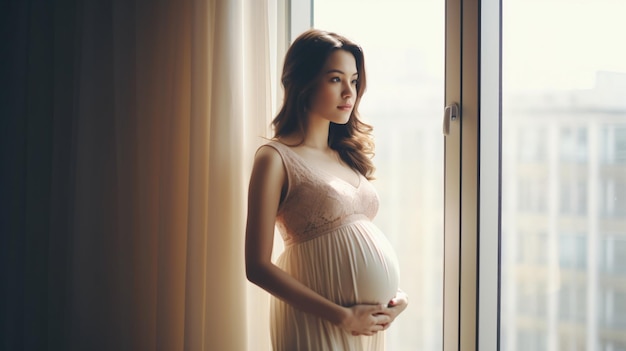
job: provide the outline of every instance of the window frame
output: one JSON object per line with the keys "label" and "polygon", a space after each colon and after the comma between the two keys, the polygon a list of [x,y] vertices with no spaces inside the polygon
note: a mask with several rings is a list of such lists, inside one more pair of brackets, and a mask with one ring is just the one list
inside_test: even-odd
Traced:
{"label": "window frame", "polygon": [[499,350],[500,300],[501,184],[501,0],[446,0],[446,104],[459,103],[461,117],[451,124],[450,134],[446,137],[445,170],[445,181],[444,326],[444,351]]}

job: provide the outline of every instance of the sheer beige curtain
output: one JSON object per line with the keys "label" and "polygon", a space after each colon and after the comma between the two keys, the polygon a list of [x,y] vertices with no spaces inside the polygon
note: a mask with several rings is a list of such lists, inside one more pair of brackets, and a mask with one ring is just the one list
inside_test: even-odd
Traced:
{"label": "sheer beige curtain", "polygon": [[284,38],[281,0],[60,0],[53,2],[26,0],[8,3],[0,14],[0,33],[7,50],[2,52],[1,82],[10,95],[2,97],[0,125],[2,153],[0,235],[0,350],[260,350],[269,349],[267,321],[268,296],[245,280],[243,249],[247,185],[254,152],[268,135],[275,90],[277,43]]}
{"label": "sheer beige curtain", "polygon": [[[204,267],[206,280],[203,288],[208,291],[205,311],[207,335],[219,343],[208,341],[207,348],[218,350],[245,350],[244,341],[248,341],[247,349],[251,351],[269,349],[268,294],[249,286],[244,279],[243,252],[248,178],[256,149],[270,136],[269,125],[272,114],[272,90],[273,78],[270,73],[277,63],[270,61],[270,51],[277,51],[278,27],[278,13],[280,4],[266,0],[247,0],[243,1],[218,1],[212,9],[209,32],[214,35],[208,40],[210,61],[208,139],[197,138],[199,142],[206,142],[209,152],[207,172],[208,177],[198,176],[200,183],[208,178],[208,205],[206,259],[195,267]],[[203,244],[200,240],[197,245],[190,245],[194,257],[201,261]],[[195,199],[201,209],[202,199]],[[270,20],[275,27],[270,32]],[[193,161],[201,165],[203,159]],[[195,218],[201,219],[203,214],[199,213]],[[224,328],[226,322],[230,327]]]}
{"label": "sheer beige curtain", "polygon": [[[189,350],[269,350],[268,295],[249,285],[245,279],[243,251],[248,178],[256,149],[270,134],[269,126],[272,116],[272,92],[277,64],[270,53],[278,50],[277,41],[285,35],[279,30],[284,27],[284,16],[279,15],[282,5],[276,1],[266,0],[211,1],[205,9],[203,2],[194,13],[194,45],[192,71],[206,73],[206,85],[194,75],[192,79],[190,135],[189,234],[187,244],[185,342]],[[207,22],[202,21],[203,14],[207,14]]]}

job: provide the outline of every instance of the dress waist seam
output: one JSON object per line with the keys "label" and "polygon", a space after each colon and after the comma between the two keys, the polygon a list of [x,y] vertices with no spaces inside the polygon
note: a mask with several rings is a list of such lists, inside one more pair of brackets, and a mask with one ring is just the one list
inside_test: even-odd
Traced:
{"label": "dress waist seam", "polygon": [[312,235],[307,235],[305,239],[299,240],[298,241],[296,237],[292,236],[285,240],[284,241],[285,248],[286,248],[309,241],[320,237],[328,234],[333,231],[337,230],[355,223],[359,221],[364,220],[370,221],[370,218],[363,214],[354,214],[342,219],[342,224],[335,226]]}

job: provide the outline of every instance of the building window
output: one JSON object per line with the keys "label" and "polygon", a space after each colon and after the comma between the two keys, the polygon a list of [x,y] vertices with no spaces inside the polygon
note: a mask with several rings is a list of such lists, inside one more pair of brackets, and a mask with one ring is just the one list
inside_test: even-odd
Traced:
{"label": "building window", "polygon": [[626,275],[626,233],[620,234],[608,234],[601,236],[600,246],[599,244],[601,265],[600,266],[602,273],[609,275],[619,275],[623,276]]}
{"label": "building window", "polygon": [[575,234],[565,233],[559,235],[559,259],[560,267],[566,269],[584,270],[587,265],[587,236],[583,234]]}
{"label": "building window", "polygon": [[600,182],[599,188],[600,192],[600,212],[603,217],[608,218],[626,218],[626,171],[624,175],[616,174],[613,172],[609,175],[604,175]]}
{"label": "building window", "polygon": [[602,154],[602,161],[607,164],[626,164],[626,126],[622,125],[610,125],[602,128],[601,150]]}
{"label": "building window", "polygon": [[586,286],[584,285],[573,283],[568,283],[566,282],[561,284],[561,287],[559,291],[559,319],[563,322],[572,322],[585,323],[587,313],[587,295]]}
{"label": "building window", "polygon": [[568,215],[585,215],[587,211],[587,206],[588,202],[587,197],[587,182],[586,178],[582,179],[579,179],[580,175],[579,172],[574,171],[574,172],[564,174],[562,177],[559,185],[560,189],[559,195],[560,201],[560,213]]}
{"label": "building window", "polygon": [[517,149],[519,153],[519,160],[522,162],[542,162],[546,160],[547,140],[547,133],[545,128],[541,127],[535,127],[525,126],[519,129],[518,141],[518,145]]}
{"label": "building window", "polygon": [[587,131],[585,127],[565,127],[560,130],[560,139],[559,143],[560,147],[560,161],[581,163],[587,161],[588,153]]}

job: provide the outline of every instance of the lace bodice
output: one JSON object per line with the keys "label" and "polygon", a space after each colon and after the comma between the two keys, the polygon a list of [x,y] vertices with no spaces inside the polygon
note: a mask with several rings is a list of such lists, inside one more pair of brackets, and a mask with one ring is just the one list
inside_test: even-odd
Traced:
{"label": "lace bodice", "polygon": [[323,170],[309,166],[303,158],[289,147],[277,141],[271,141],[265,145],[276,149],[281,156],[287,173],[288,187],[287,192],[278,209],[276,224],[282,236],[286,246],[312,239],[360,219],[373,220],[378,210],[378,196],[374,188],[366,178],[359,174],[360,181],[357,187]]}

